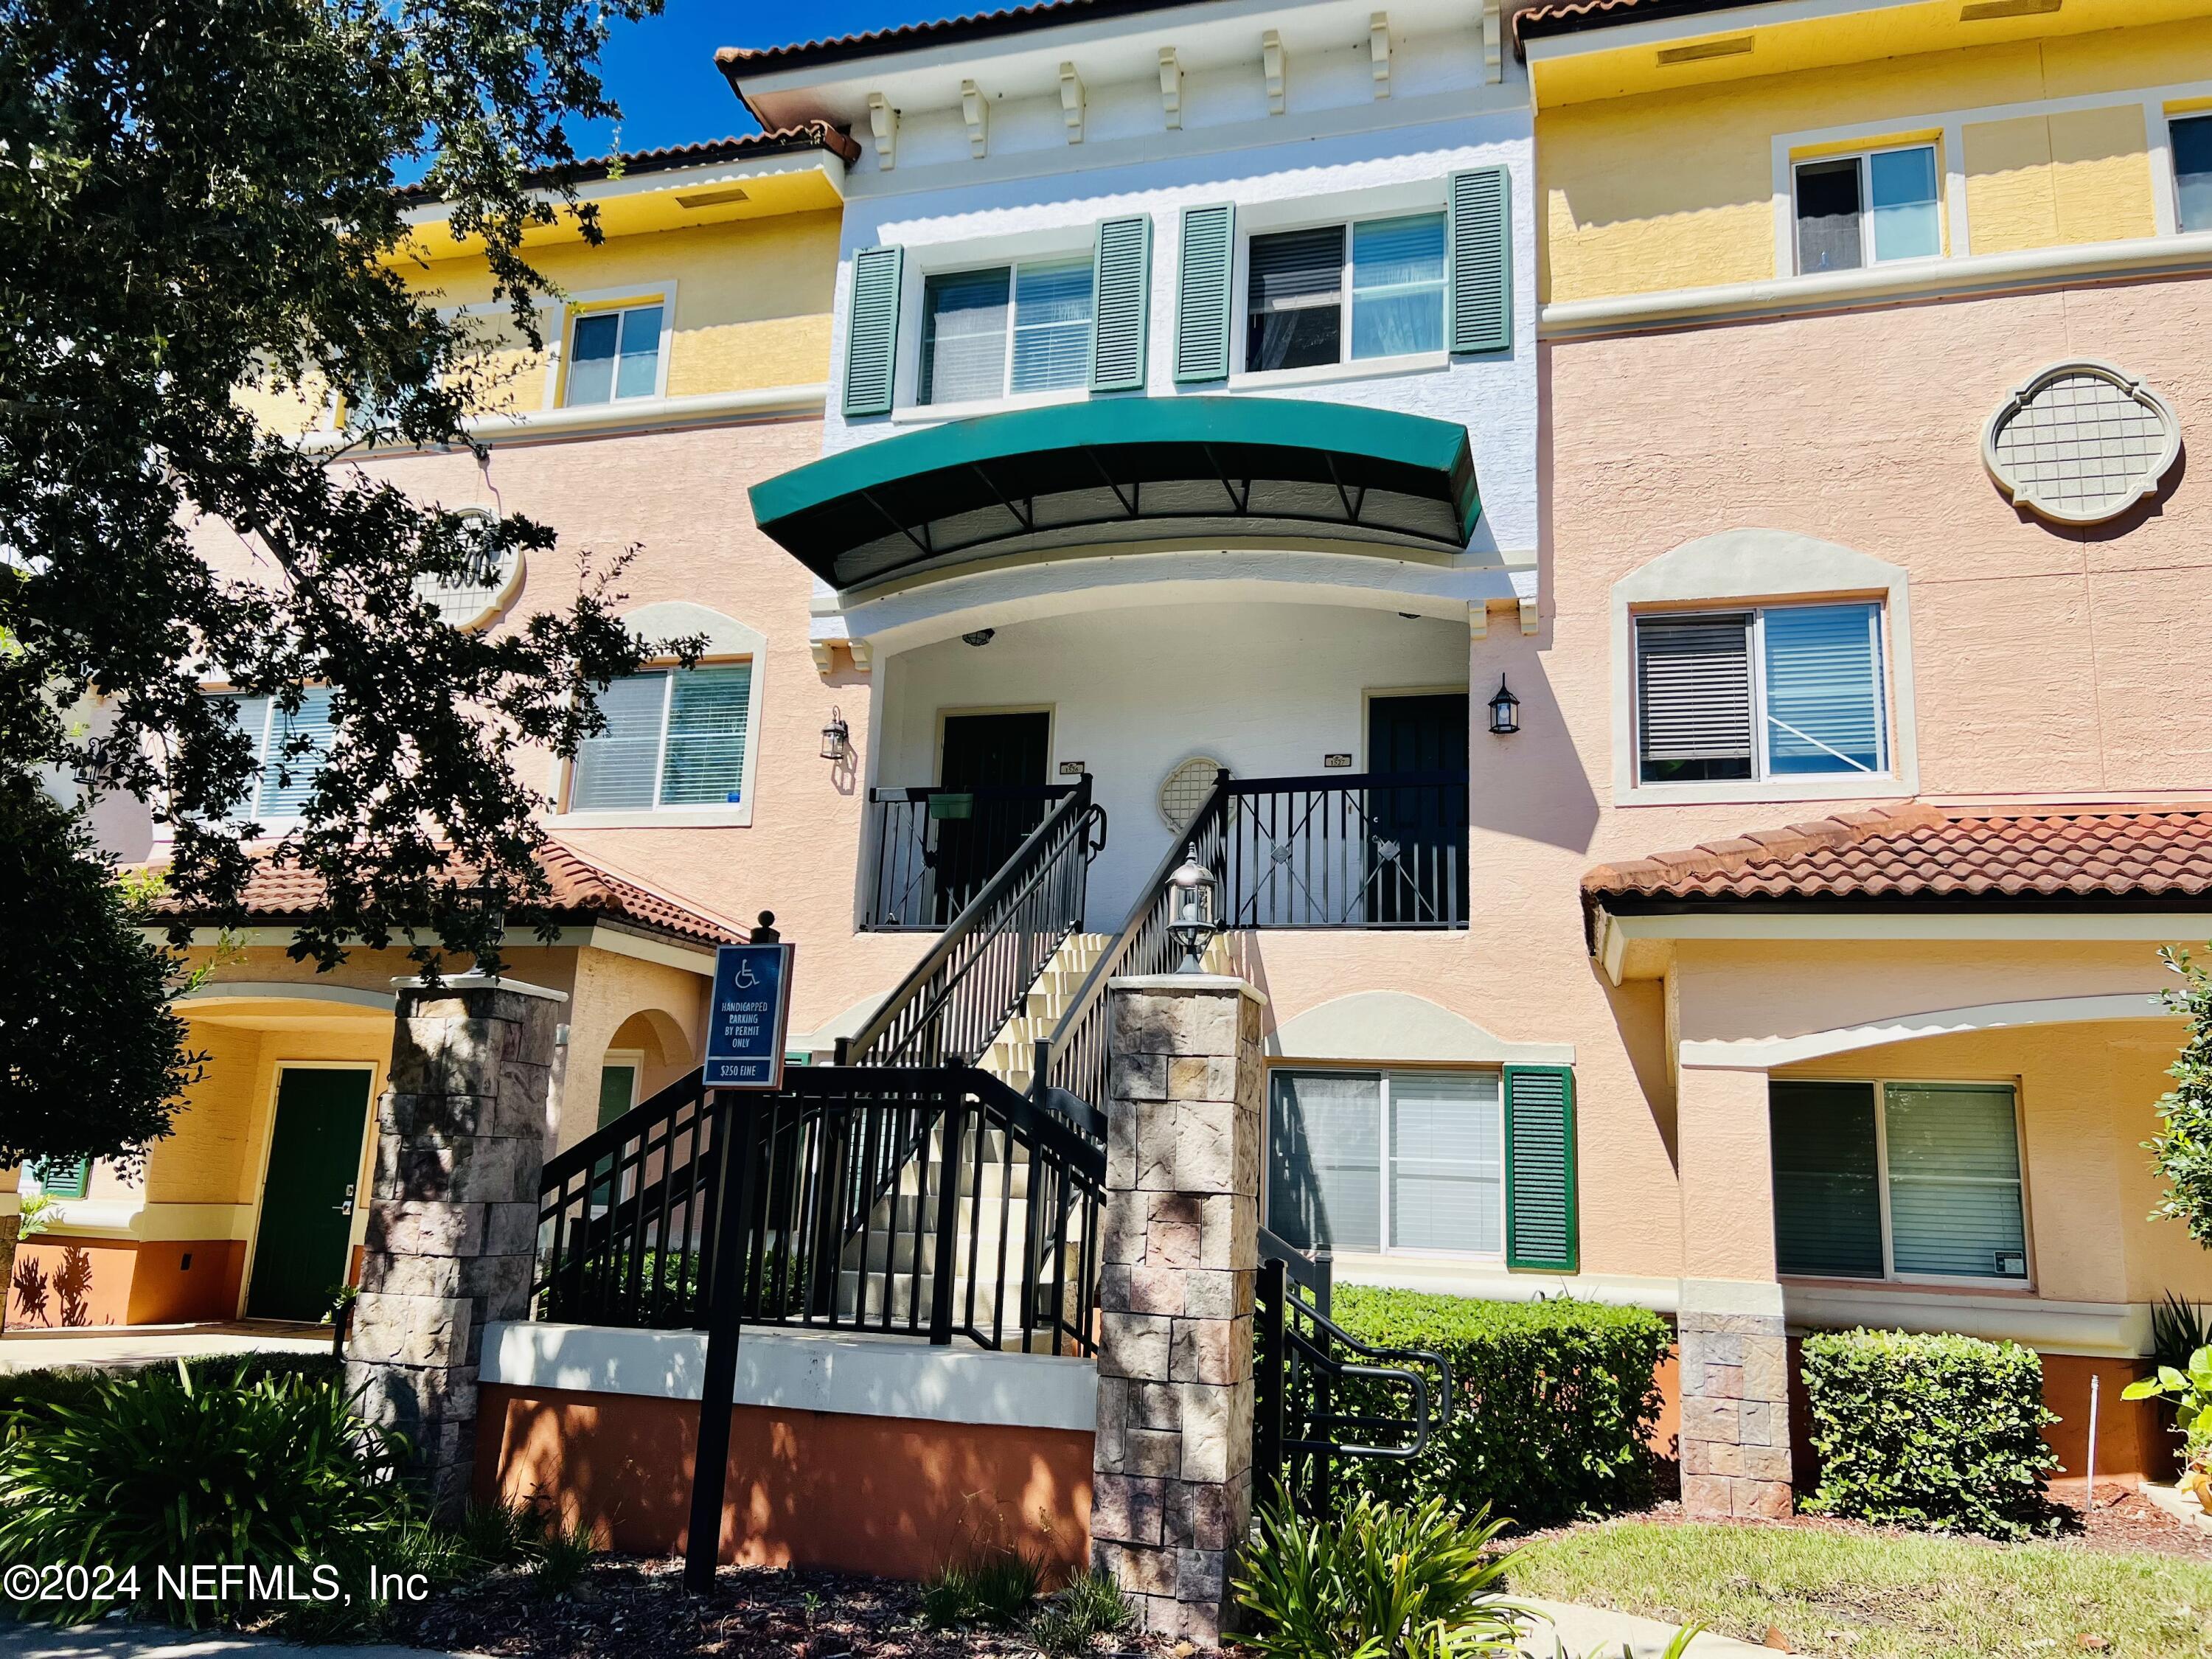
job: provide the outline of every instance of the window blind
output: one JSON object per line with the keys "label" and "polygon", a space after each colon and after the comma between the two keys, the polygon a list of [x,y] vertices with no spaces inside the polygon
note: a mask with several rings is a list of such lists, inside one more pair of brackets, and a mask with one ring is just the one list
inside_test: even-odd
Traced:
{"label": "window blind", "polygon": [[1814,1276],[1881,1278],[1884,1269],[1875,1085],[1867,1083],[1774,1081],[1769,1085],[1770,1133],[1778,1270],[1784,1273]]}
{"label": "window blind", "polygon": [[1337,226],[1251,238],[1248,271],[1248,370],[1270,370],[1334,363],[1341,360],[1342,305],[1345,229]]}
{"label": "window blind", "polygon": [[925,282],[925,313],[920,398],[925,404],[997,398],[1004,394],[1011,270],[1000,266],[989,270],[933,276]]}
{"label": "window blind", "polygon": [[671,690],[667,733],[662,758],[659,802],[663,805],[709,805],[738,802],[742,787],[749,713],[750,664],[742,663],[677,672]]}
{"label": "window blind", "polygon": [[1394,1248],[1498,1252],[1504,1248],[1504,1141],[1499,1077],[1496,1073],[1395,1073],[1389,1079],[1390,1143],[1389,1230]]}
{"label": "window blind", "polygon": [[1860,219],[1862,207],[1859,161],[1854,157],[1801,166],[1796,170],[1796,213],[1799,272],[1859,269],[1863,260]]}
{"label": "window blind", "polygon": [[[309,688],[297,713],[288,714],[280,708],[269,708],[267,739],[262,752],[262,769],[254,809],[258,819],[296,817],[304,812],[317,776],[330,751],[335,735],[331,691],[326,688]],[[302,739],[308,746],[303,753],[295,746]],[[251,699],[248,707],[264,701]]]}
{"label": "window blind", "polygon": [[599,696],[599,704],[606,730],[582,740],[575,757],[569,805],[571,811],[649,810],[654,804],[654,789],[664,707],[667,694],[665,672],[650,672],[614,680]]}
{"label": "window blind", "polygon": [[2212,115],[2170,119],[2168,128],[2177,188],[2179,228],[2184,231],[2212,230]]}
{"label": "window blind", "polygon": [[1752,774],[1753,746],[1748,615],[1641,617],[1637,625],[1639,742],[1644,780],[1747,778]]}
{"label": "window blind", "polygon": [[1878,607],[1869,605],[1778,607],[1764,613],[1765,730],[1770,770],[1777,775],[1883,770],[1885,723],[1881,665]]}
{"label": "window blind", "polygon": [[1381,1248],[1381,1079],[1379,1076],[1276,1073],[1273,1084],[1268,1227],[1289,1243],[1304,1250],[1374,1250]]}
{"label": "window blind", "polygon": [[1439,351],[1443,349],[1446,262],[1445,219],[1442,214],[1432,214],[1359,223],[1353,228],[1352,355],[1354,358]]}
{"label": "window blind", "polygon": [[1082,386],[1088,376],[1094,299],[1092,263],[1085,261],[1020,265],[1016,270],[1012,390],[1018,392]]}
{"label": "window blind", "polygon": [[1893,1257],[1898,1273],[2022,1279],[2027,1275],[2014,1092],[2004,1085],[1888,1084],[1884,1086]]}

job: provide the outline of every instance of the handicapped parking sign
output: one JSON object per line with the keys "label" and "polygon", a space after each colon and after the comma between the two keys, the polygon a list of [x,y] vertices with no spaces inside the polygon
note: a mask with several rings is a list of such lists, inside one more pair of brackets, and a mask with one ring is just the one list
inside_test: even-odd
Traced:
{"label": "handicapped parking sign", "polygon": [[775,1091],[781,1085],[793,947],[792,944],[721,945],[717,953],[703,1078],[705,1087]]}

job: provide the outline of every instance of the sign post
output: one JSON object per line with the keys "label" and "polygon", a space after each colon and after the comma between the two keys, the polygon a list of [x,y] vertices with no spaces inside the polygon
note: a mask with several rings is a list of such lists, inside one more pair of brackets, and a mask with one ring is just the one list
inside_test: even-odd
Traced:
{"label": "sign post", "polygon": [[[738,1102],[720,1102],[715,1126],[717,1159],[708,1334],[686,1549],[684,1583],[696,1595],[711,1590],[717,1563],[734,1396],[745,1261],[743,1246],[752,1207],[753,1124],[740,1121]],[[793,946],[780,940],[771,912],[762,911],[750,943],[718,947],[702,1082],[708,1091],[773,1091],[781,1087]]]}

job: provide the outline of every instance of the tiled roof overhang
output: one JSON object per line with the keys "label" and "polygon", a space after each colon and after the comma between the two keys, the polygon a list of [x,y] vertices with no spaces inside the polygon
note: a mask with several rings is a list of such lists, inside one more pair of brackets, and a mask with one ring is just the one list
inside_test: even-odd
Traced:
{"label": "tiled roof overhang", "polygon": [[[572,181],[578,184],[598,182],[619,175],[624,178],[817,150],[828,151],[848,165],[859,159],[859,143],[829,122],[816,120],[781,130],[664,148],[590,158],[576,162]],[[403,199],[418,204],[436,201],[435,193],[424,185],[406,185],[398,192]],[[528,182],[541,185],[550,183],[550,174],[533,173]]]}
{"label": "tiled roof overhang", "polygon": [[1043,3],[769,48],[724,47],[716,52],[716,64],[735,88],[745,75],[829,66],[940,46],[1006,37],[1072,24],[1204,5],[1204,0],[1047,0]]}
{"label": "tiled roof overhang", "polygon": [[1730,10],[1759,4],[1770,3],[1770,0],[1573,0],[1572,3],[1537,6],[1514,15],[1512,23],[1516,46],[1529,40],[1558,36],[1621,25]]}

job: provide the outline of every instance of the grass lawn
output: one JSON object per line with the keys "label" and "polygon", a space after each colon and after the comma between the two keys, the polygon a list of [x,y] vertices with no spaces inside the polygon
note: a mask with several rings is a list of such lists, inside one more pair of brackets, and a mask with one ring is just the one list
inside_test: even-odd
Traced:
{"label": "grass lawn", "polygon": [[2046,1544],[2012,1545],[1863,1530],[1630,1521],[1585,1526],[1534,1540],[1510,1559],[1514,1593],[1613,1607],[1672,1622],[1694,1620],[1716,1632],[1759,1644],[1777,1626],[1796,1651],[1875,1659],[2109,1652],[2116,1656],[2212,1655],[2212,1564],[2148,1553],[2120,1553]]}

